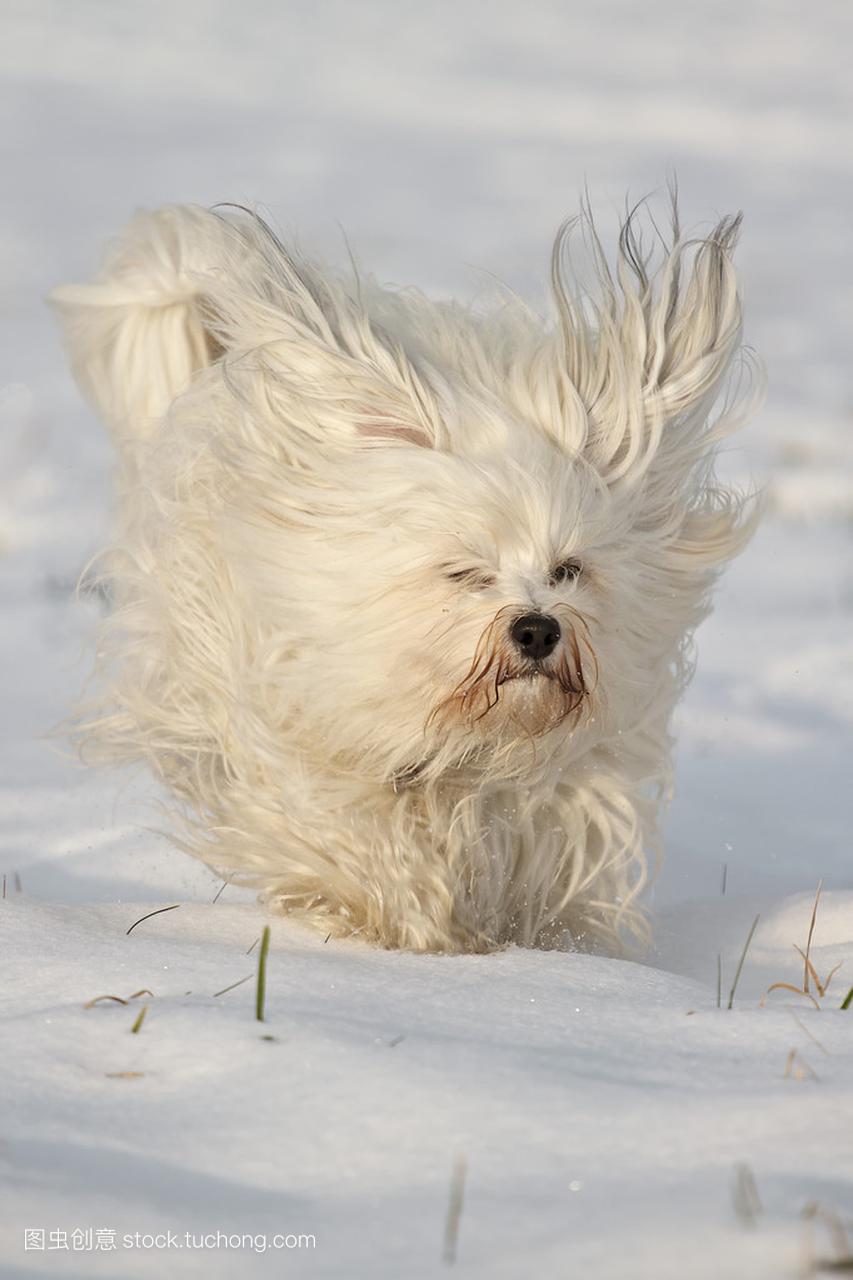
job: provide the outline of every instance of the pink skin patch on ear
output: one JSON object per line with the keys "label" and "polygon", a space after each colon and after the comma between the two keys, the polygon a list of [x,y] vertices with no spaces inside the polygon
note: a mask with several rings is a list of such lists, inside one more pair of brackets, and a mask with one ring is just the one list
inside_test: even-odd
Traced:
{"label": "pink skin patch on ear", "polygon": [[360,424],[357,429],[359,434],[369,438],[409,443],[424,448],[431,448],[431,442],[426,433],[416,428],[404,426],[396,427],[377,424]]}

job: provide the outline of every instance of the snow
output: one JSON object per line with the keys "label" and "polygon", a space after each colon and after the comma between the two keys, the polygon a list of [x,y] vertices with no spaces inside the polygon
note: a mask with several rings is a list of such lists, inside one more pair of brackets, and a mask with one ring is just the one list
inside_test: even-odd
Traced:
{"label": "snow", "polygon": [[[853,979],[850,750],[853,715],[853,465],[849,208],[853,194],[849,5],[826,0],[817,19],[794,0],[694,3],[395,4],[151,3],[134,7],[32,0],[3,7],[0,148],[7,190],[0,211],[0,609],[0,844],[4,1057],[0,1271],[7,1276],[271,1275],[433,1277],[449,1270],[441,1256],[454,1166],[467,1162],[454,1270],[464,1276],[778,1280],[835,1248],[825,1217],[810,1231],[801,1211],[812,1201],[853,1227],[853,1013],[838,1008]],[[543,296],[548,239],[587,181],[606,226],[624,197],[657,187],[675,168],[689,225],[741,206],[747,215],[740,253],[749,339],[768,366],[768,403],[725,464],[766,491],[764,527],[721,586],[717,610],[698,635],[699,674],[679,717],[678,785],[662,872],[653,891],[658,949],[645,966],[581,955],[506,952],[492,957],[411,957],[329,942],[272,919],[265,1024],[254,1021],[256,942],[266,918],[249,896],[220,884],[164,841],[147,778],[83,772],[47,734],[82,688],[96,603],[75,601],[72,586],[108,523],[110,451],[72,386],[41,294],[91,270],[100,244],[136,206],[172,200],[265,202],[272,217],[319,252],[344,258],[339,220],[362,260],[382,277],[470,297],[491,270],[534,301]],[[316,1235],[316,1248],[124,1248],[123,1234],[167,1232]],[[23,1250],[23,1228],[115,1230],[119,1249]],[[820,976],[842,963],[820,1005],[769,984],[800,981],[817,880],[825,881],[810,954]],[[717,956],[721,954],[723,1007],[753,918],[760,916],[731,1011],[717,1008]],[[88,1000],[152,990],[124,1004]],[[179,905],[125,932],[147,910]]]}

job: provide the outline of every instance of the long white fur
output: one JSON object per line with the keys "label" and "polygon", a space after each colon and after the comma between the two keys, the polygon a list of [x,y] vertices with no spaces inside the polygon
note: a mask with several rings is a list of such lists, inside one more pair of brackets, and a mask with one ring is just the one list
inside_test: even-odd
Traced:
{"label": "long white fur", "polygon": [[[179,802],[179,842],[232,880],[260,887],[268,899],[325,931],[418,950],[484,950],[508,943],[618,946],[647,936],[638,898],[670,778],[670,715],[690,672],[689,638],[706,611],[715,574],[749,535],[743,500],[714,480],[713,446],[742,416],[737,402],[710,418],[740,341],[741,311],[731,256],[738,221],[725,219],[704,241],[688,242],[677,227],[653,264],[633,217],[626,220],[611,273],[587,211],[557,237],[551,266],[557,323],[549,326],[510,296],[485,313],[329,272],[286,251],[263,223],[248,212],[171,207],[138,215],[113,247],[97,282],[55,291],[77,377],[113,431],[119,456],[117,528],[103,565],[114,603],[98,647],[100,694],[76,728],[98,759],[146,761]],[[557,616],[566,638],[565,672],[586,691],[563,706],[553,680],[477,681],[477,662],[510,662],[505,622],[534,609]],[[597,292],[581,291],[569,263],[573,229],[591,245]],[[570,556],[584,564],[576,583],[556,583],[552,569]]]}

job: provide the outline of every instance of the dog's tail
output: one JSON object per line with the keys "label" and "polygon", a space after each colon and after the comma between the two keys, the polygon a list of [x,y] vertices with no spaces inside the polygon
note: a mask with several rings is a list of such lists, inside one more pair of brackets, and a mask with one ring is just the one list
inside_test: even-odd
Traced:
{"label": "dog's tail", "polygon": [[67,344],[76,379],[120,440],[150,439],[171,402],[187,387],[195,374],[217,357],[216,343],[206,322],[206,295],[232,250],[233,229],[222,219],[200,207],[172,206],[153,212],[140,212],[109,249],[101,272],[93,284],[61,286],[48,297],[63,319]]}

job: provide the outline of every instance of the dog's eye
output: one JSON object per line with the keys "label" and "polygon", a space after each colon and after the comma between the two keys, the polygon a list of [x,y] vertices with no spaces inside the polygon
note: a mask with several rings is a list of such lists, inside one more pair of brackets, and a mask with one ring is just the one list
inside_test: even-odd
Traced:
{"label": "dog's eye", "polygon": [[552,571],[550,581],[552,586],[564,585],[576,581],[582,572],[583,567],[580,561],[576,559],[569,559],[557,565]]}
{"label": "dog's eye", "polygon": [[478,568],[465,568],[447,571],[445,575],[447,579],[471,590],[484,590],[495,585],[496,578],[485,570]]}

